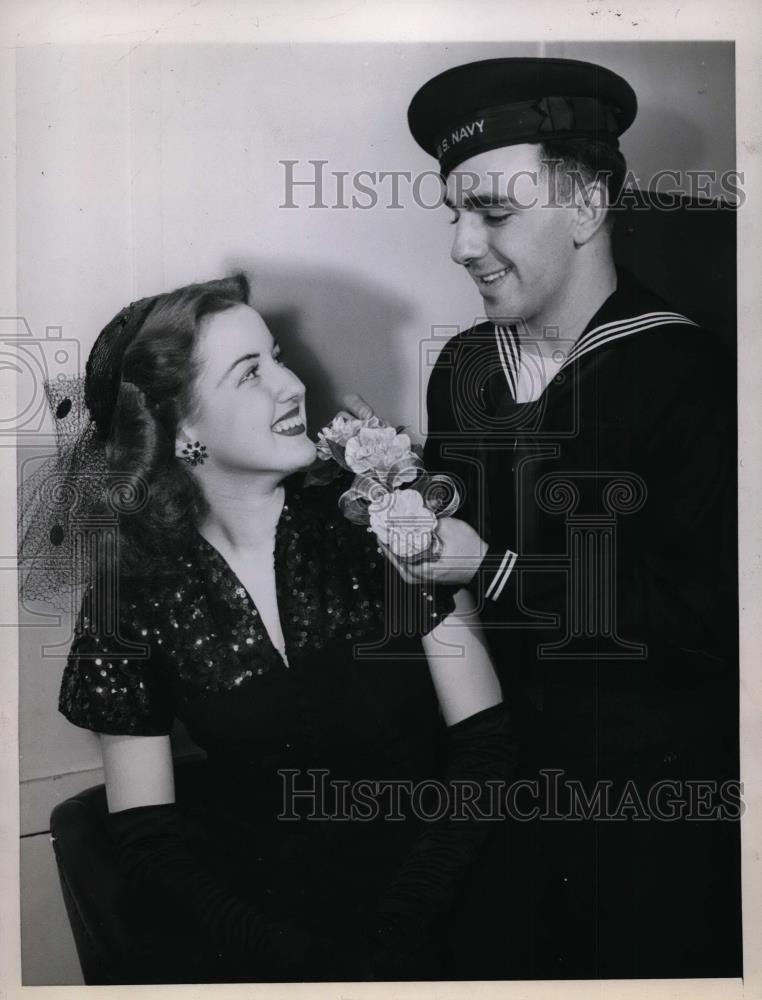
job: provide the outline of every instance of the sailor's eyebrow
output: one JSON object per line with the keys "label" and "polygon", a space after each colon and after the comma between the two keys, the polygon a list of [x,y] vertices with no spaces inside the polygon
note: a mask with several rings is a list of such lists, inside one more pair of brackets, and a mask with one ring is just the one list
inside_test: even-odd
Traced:
{"label": "sailor's eyebrow", "polygon": [[489,194],[483,195],[469,194],[464,197],[462,206],[458,206],[448,198],[444,198],[444,204],[453,211],[457,211],[462,207],[473,210],[486,210],[496,208],[501,208],[515,210],[521,206],[513,199],[508,196],[497,196]]}

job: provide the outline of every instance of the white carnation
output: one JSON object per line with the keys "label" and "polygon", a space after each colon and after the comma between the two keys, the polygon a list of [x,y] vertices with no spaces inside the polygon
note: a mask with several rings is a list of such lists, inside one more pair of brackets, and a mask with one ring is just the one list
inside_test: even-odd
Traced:
{"label": "white carnation", "polygon": [[370,517],[370,529],[397,557],[410,558],[428,550],[431,546],[437,520],[433,512],[425,506],[421,494],[414,490],[395,490],[370,503],[368,510]]}

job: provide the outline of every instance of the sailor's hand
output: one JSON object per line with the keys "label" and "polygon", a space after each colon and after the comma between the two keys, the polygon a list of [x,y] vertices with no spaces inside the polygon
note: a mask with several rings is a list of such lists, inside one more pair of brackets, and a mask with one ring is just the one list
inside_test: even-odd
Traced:
{"label": "sailor's hand", "polygon": [[343,408],[338,415],[351,419],[367,419],[376,415],[373,409],[359,394],[353,393],[349,393],[342,397],[342,402]]}
{"label": "sailor's hand", "polygon": [[411,564],[396,557],[387,546],[381,545],[382,551],[407,583],[418,584],[437,583],[456,586],[464,586],[471,583],[487,551],[487,545],[473,528],[465,521],[452,517],[443,517],[438,522],[436,532],[440,542],[439,550],[435,559],[427,559]]}

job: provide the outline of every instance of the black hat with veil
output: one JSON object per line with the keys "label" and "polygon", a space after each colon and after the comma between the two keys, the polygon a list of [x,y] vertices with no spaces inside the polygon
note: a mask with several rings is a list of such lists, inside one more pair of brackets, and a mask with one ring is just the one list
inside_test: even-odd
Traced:
{"label": "black hat with veil", "polygon": [[[105,560],[117,557],[120,519],[140,513],[151,501],[148,479],[114,466],[110,449],[114,420],[122,392],[142,397],[147,406],[158,413],[166,405],[163,399],[147,399],[144,391],[130,382],[125,370],[126,355],[142,330],[152,337],[162,337],[166,307],[190,305],[189,319],[195,324],[205,313],[249,300],[249,283],[242,274],[140,299],[121,310],[101,331],[90,353],[83,377],[50,380],[44,387],[55,426],[56,451],[24,478],[18,489],[18,531],[20,594],[23,601],[42,601],[70,610],[80,589],[92,581]],[[129,571],[120,563],[119,572]]]}

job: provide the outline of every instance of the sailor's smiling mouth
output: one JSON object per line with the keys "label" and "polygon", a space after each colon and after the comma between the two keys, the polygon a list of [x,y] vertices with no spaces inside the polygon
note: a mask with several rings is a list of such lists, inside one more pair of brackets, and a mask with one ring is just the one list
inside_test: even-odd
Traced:
{"label": "sailor's smiling mouth", "polygon": [[488,287],[498,282],[504,278],[512,271],[512,267],[509,265],[499,270],[487,273],[479,274],[471,271],[472,276],[478,284]]}

